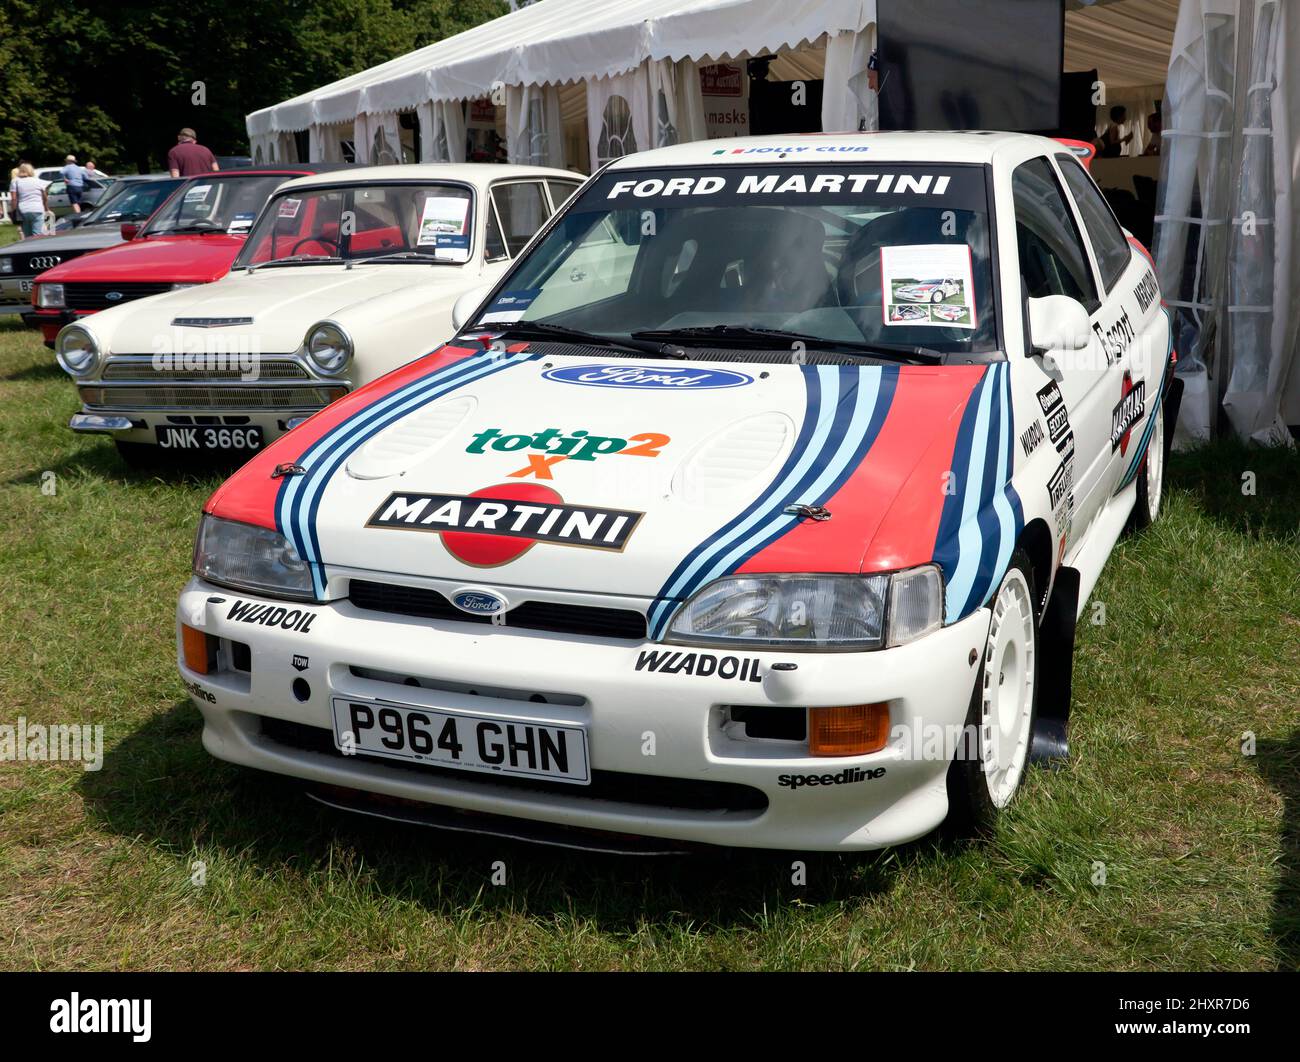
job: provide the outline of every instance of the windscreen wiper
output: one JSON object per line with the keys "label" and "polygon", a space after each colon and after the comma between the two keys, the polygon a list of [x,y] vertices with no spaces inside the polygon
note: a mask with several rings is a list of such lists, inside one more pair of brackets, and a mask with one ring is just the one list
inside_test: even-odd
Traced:
{"label": "windscreen wiper", "polygon": [[525,340],[551,340],[631,350],[659,358],[676,358],[685,357],[685,352],[678,346],[670,342],[658,342],[611,336],[579,330],[561,325],[537,321],[516,321],[512,322],[490,323],[462,329],[462,334],[490,332]]}
{"label": "windscreen wiper", "polygon": [[354,264],[359,264],[383,261],[424,261],[449,264],[457,264],[453,260],[441,258],[427,252],[413,251],[408,250],[388,253],[371,257],[357,257],[352,260]]}
{"label": "windscreen wiper", "polygon": [[311,263],[316,264],[337,264],[344,261],[342,257],[301,254],[282,258],[272,259],[262,262],[251,264],[246,267],[247,273],[264,267],[291,264]]}
{"label": "windscreen wiper", "polygon": [[764,349],[784,349],[801,343],[809,349],[892,358],[904,358],[920,363],[943,361],[944,354],[938,350],[921,346],[899,346],[861,341],[846,341],[788,330],[742,325],[721,324],[710,326],[694,326],[675,329],[645,330],[632,333],[633,338],[682,343],[698,343],[702,340],[732,345],[758,346]]}

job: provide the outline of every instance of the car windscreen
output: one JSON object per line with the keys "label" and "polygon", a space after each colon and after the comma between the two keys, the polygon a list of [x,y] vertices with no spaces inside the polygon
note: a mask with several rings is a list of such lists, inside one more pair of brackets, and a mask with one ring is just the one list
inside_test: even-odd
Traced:
{"label": "car windscreen", "polygon": [[471,246],[472,198],[469,187],[449,184],[394,183],[294,189],[277,194],[257,221],[233,268],[290,260],[309,263],[312,258],[360,260],[390,256],[389,261],[409,260],[455,263],[468,261]]}
{"label": "car windscreen", "polygon": [[730,326],[797,333],[833,342],[920,346],[944,352],[987,352],[998,347],[985,168],[977,165],[809,163],[796,165],[729,164],[697,169],[607,171],[584,189],[542,241],[518,263],[478,323],[537,322],[606,335]]}
{"label": "car windscreen", "polygon": [[214,174],[212,178],[194,178],[184,185],[152,220],[143,235],[213,232],[246,233],[267,199],[279,185],[292,178],[289,174],[238,177],[232,176],[222,177]]}
{"label": "car windscreen", "polygon": [[182,178],[151,181],[119,181],[114,184],[99,206],[87,216],[83,225],[112,224],[147,220],[162,202],[182,183]]}

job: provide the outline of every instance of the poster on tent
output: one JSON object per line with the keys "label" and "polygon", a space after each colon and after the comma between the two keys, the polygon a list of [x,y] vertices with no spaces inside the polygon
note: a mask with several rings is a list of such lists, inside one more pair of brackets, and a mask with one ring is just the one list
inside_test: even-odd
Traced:
{"label": "poster on tent", "polygon": [[881,247],[881,264],[882,316],[885,326],[914,326],[976,328],[976,320],[970,247],[964,244],[925,244]]}
{"label": "poster on tent", "polygon": [[469,100],[466,115],[466,162],[507,162],[506,143],[497,128],[497,108],[489,97]]}
{"label": "poster on tent", "polygon": [[711,139],[743,136],[749,133],[749,81],[744,65],[726,63],[699,67],[699,73],[707,137]]}

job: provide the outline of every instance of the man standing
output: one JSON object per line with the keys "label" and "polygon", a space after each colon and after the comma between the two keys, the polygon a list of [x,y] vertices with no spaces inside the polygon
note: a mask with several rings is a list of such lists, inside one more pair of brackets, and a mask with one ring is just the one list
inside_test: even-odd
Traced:
{"label": "man standing", "polygon": [[197,143],[196,132],[192,129],[187,127],[180,130],[177,136],[177,144],[168,151],[167,162],[171,177],[189,177],[218,171],[219,167],[213,155],[209,149]]}
{"label": "man standing", "polygon": [[76,161],[75,155],[70,154],[65,157],[65,165],[60,172],[65,182],[68,198],[74,214],[79,214],[84,195],[86,172]]}

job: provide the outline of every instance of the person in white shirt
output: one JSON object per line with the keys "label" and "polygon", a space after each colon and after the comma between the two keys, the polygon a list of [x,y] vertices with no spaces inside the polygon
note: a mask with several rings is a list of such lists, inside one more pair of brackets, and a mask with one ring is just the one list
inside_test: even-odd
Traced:
{"label": "person in white shirt", "polygon": [[10,190],[12,199],[18,212],[23,238],[44,235],[44,220],[48,207],[48,182],[36,178],[33,166],[29,163],[22,163],[18,169],[18,176],[12,181]]}

